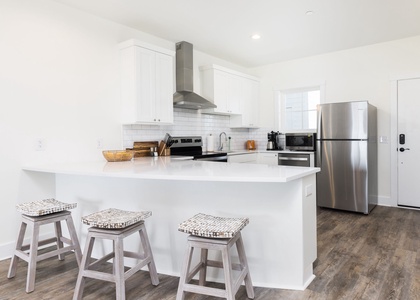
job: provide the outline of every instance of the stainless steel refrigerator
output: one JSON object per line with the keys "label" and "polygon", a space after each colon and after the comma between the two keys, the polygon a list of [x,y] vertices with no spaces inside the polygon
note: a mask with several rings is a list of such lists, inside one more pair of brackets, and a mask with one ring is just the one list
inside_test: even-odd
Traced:
{"label": "stainless steel refrigerator", "polygon": [[368,214],[376,206],[378,197],[377,186],[377,108],[365,101],[323,104],[317,106],[317,121],[318,125],[317,132],[316,165],[322,169],[317,175],[317,206],[363,213]]}

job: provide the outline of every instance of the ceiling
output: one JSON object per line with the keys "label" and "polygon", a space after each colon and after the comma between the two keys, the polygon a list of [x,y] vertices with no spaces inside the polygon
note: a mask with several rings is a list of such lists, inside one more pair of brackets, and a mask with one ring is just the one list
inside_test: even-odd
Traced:
{"label": "ceiling", "polygon": [[[420,1],[415,0],[240,0],[53,0],[173,42],[187,41],[193,44],[195,49],[245,67],[252,67],[309,56],[419,35],[420,35]],[[258,41],[250,38],[255,32],[262,36]],[[314,12],[308,15],[307,11]]]}

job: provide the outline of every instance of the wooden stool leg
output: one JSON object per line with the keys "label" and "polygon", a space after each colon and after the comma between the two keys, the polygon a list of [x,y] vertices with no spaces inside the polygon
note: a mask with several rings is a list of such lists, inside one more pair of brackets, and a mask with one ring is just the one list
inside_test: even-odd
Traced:
{"label": "wooden stool leg", "polygon": [[16,244],[15,252],[11,260],[11,265],[10,263],[9,271],[7,276],[8,278],[12,278],[15,276],[17,268],[17,265],[19,258],[16,254],[16,251],[20,251],[22,248],[24,237],[27,226],[28,225],[24,222],[21,223],[19,234],[18,237]]}
{"label": "wooden stool leg", "polygon": [[233,289],[233,277],[232,264],[230,256],[228,247],[224,247],[221,252],[222,252],[222,256],[224,272],[225,279],[226,295],[226,299],[231,300],[235,300],[235,292]]}
{"label": "wooden stool leg", "polygon": [[117,266],[116,259],[116,252],[117,254],[116,247],[116,242],[114,238],[112,241],[112,250],[114,254],[113,258],[112,259],[112,263],[113,271],[112,271],[114,275],[117,274],[116,267]]}
{"label": "wooden stool leg", "polygon": [[[57,245],[57,249],[62,249],[63,247],[62,234],[61,221],[56,221],[58,222],[54,222],[55,232],[56,237],[57,241],[56,240]],[[59,261],[64,260],[64,255],[63,253],[59,253],[58,256]]]}
{"label": "wooden stool leg", "polygon": [[145,226],[143,224],[142,228],[139,232],[140,237],[143,248],[145,252],[145,257],[149,257],[150,259],[150,263],[149,261],[148,266],[149,272],[151,277],[152,285],[156,286],[159,284],[159,280],[156,267],[151,248],[149,240]]}
{"label": "wooden stool leg", "polygon": [[201,258],[200,260],[201,266],[199,274],[199,285],[204,286],[206,281],[207,267],[208,249],[201,248]]}
{"label": "wooden stool leg", "polygon": [[95,238],[91,236],[91,233],[88,233],[88,234],[85,247],[80,266],[79,267],[79,271],[77,279],[74,293],[73,298],[73,300],[81,300],[82,298],[85,283],[84,272],[88,269],[88,265],[89,265],[93,247],[94,246]]}
{"label": "wooden stool leg", "polygon": [[116,294],[116,299],[119,300],[125,300],[125,289],[124,268],[124,257],[123,240],[121,237],[117,237],[116,241],[115,242],[115,254],[114,263],[115,271],[114,276],[115,274]]}
{"label": "wooden stool leg", "polygon": [[188,242],[183,264],[181,271],[178,289],[177,293],[176,300],[184,300],[185,297],[184,286],[187,283],[189,271],[193,254],[194,250],[195,249],[191,246],[190,242]]}
{"label": "wooden stool leg", "polygon": [[247,269],[247,273],[244,279],[247,294],[248,298],[253,299],[254,299],[254,290],[250,274],[244,246],[241,234],[236,242],[236,245],[240,262],[240,263],[243,267]]}
{"label": "wooden stool leg", "polygon": [[35,282],[36,271],[37,257],[38,248],[39,232],[39,225],[36,221],[33,224],[33,231],[29,252],[28,271],[27,275],[26,292],[29,293],[33,291],[34,290]]}
{"label": "wooden stool leg", "polygon": [[74,246],[74,251],[79,268],[81,266],[82,254],[79,242],[73,220],[71,215],[69,215],[66,219],[66,221],[69,233],[72,243]]}

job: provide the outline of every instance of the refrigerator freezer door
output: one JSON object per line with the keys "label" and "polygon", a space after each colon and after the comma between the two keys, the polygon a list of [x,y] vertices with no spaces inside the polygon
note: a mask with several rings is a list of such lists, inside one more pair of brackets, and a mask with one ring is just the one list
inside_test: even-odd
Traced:
{"label": "refrigerator freezer door", "polygon": [[368,141],[319,141],[317,146],[319,151],[318,162],[322,172],[317,173],[317,206],[358,212],[369,214],[368,199],[368,176],[367,172],[368,168],[367,149],[368,145]]}
{"label": "refrigerator freezer door", "polygon": [[359,101],[355,102],[335,103],[318,105],[318,117],[317,115],[318,126],[317,139],[342,139],[363,140],[368,138],[368,101]]}

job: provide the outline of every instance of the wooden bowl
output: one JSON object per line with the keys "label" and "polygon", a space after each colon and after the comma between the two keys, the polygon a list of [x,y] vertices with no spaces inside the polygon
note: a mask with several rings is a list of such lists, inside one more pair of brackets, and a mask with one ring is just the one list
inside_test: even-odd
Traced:
{"label": "wooden bowl", "polygon": [[133,158],[134,153],[133,151],[121,150],[108,150],[101,152],[104,154],[103,155],[108,162],[112,162],[129,161]]}

